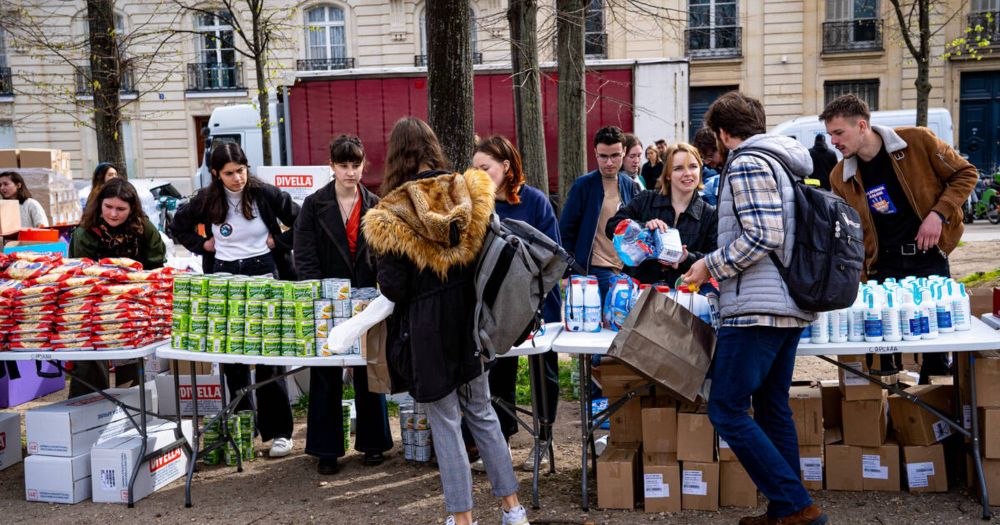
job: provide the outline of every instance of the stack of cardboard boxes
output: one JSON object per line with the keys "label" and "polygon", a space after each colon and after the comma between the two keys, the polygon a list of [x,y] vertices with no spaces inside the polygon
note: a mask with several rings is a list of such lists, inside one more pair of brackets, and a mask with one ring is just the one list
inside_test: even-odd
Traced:
{"label": "stack of cardboard boxes", "polygon": [[58,149],[0,149],[0,171],[17,171],[24,178],[26,186],[31,193],[33,198],[41,204],[51,224],[57,225],[78,223],[83,213],[78,193],[73,183],[69,154]]}
{"label": "stack of cardboard boxes", "polygon": [[[1000,359],[995,352],[983,352],[976,355],[975,372],[975,407],[973,409],[971,383],[968,362],[969,356],[959,354],[960,396],[963,407],[964,428],[971,430],[971,418],[972,410],[977,410],[979,417],[979,434],[984,474],[986,481],[990,502],[1000,501]],[[967,467],[969,487],[975,487],[973,480],[974,471],[970,457]]]}
{"label": "stack of cardboard boxes", "polygon": [[[696,404],[678,403],[661,391],[652,391],[650,395],[634,398],[625,403],[611,418],[609,444],[597,462],[598,506],[609,509],[632,509],[641,501],[646,512],[676,512],[682,510],[718,510],[720,506],[753,507],[757,505],[757,489],[734,456],[717,453],[716,435],[707,415]],[[602,387],[611,405],[626,393],[648,381],[624,365],[604,363],[601,368]]]}

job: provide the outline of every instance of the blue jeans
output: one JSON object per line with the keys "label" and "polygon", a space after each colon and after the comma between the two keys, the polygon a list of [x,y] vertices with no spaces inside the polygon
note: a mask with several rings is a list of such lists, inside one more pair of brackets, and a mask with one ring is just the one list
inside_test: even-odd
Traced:
{"label": "blue jeans", "polygon": [[[708,406],[710,420],[719,434],[729,445],[757,486],[769,500],[767,514],[775,519],[794,514],[813,502],[801,481],[797,435],[789,403],[789,391],[801,329],[762,327],[723,327],[719,333],[710,376],[712,380]],[[754,412],[753,419],[747,414],[752,402]]]}

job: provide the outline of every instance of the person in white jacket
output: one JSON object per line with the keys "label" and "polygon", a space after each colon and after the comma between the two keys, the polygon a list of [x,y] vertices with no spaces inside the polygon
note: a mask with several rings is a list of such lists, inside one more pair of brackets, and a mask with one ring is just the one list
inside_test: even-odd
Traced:
{"label": "person in white jacket", "polygon": [[22,228],[44,228],[50,226],[46,214],[41,204],[31,197],[31,193],[26,186],[23,177],[16,171],[7,171],[0,174],[0,196],[6,200],[18,200],[20,204],[20,219]]}

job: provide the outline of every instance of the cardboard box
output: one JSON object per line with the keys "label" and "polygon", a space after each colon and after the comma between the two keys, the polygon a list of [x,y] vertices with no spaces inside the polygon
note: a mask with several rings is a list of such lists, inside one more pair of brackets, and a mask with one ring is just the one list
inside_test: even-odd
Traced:
{"label": "cardboard box", "polygon": [[841,403],[843,396],[839,386],[839,381],[835,380],[823,380],[820,385],[823,408],[823,422],[824,428],[839,428],[842,424],[842,408]]}
{"label": "cardboard box", "polygon": [[868,491],[883,491],[898,492],[900,488],[900,456],[899,446],[894,443],[887,443],[879,447],[861,447],[863,490]]}
{"label": "cardboard box", "polygon": [[799,445],[800,478],[807,489],[812,490],[822,490],[824,478],[823,471],[823,446],[805,446]]}
{"label": "cardboard box", "polygon": [[641,411],[642,435],[643,452],[648,453],[677,453],[677,410],[673,407],[643,407]]}
{"label": "cardboard box", "polygon": [[[100,442],[93,447],[91,454],[91,478],[93,498],[94,502],[115,503],[128,503],[128,485],[136,462],[142,460],[140,453],[143,438],[134,430],[115,438]],[[147,451],[158,453],[140,467],[135,481],[133,499],[138,501],[180,477],[186,473],[188,459],[182,445],[171,446],[175,441],[174,424],[163,421],[148,429],[147,442]]]}
{"label": "cardboard box", "polygon": [[20,414],[15,412],[0,412],[0,471],[9,467],[22,461],[21,434]]}
{"label": "cardboard box", "polygon": [[[198,415],[214,415],[222,409],[222,387],[219,375],[197,375],[198,397]],[[173,375],[167,374],[156,376],[155,383],[158,394],[158,406],[160,415],[176,415],[176,400]],[[190,376],[185,374],[180,376],[180,403],[182,416],[193,416],[192,392]]]}
{"label": "cardboard box", "polygon": [[[988,408],[1000,408],[1000,359],[996,358],[987,358],[977,357],[975,366],[976,396],[976,403],[977,407]],[[966,369],[965,376],[968,377],[968,369]]]}
{"label": "cardboard box", "polygon": [[758,500],[757,487],[743,467],[739,462],[725,462],[719,464],[720,472],[720,480],[719,503],[720,507],[744,507],[753,508],[757,506]]}
{"label": "cardboard box", "polygon": [[63,241],[49,242],[23,241],[13,241],[3,245],[3,254],[9,254],[24,251],[48,253],[58,253],[65,257],[69,256],[68,247],[68,243]]}
{"label": "cardboard box", "polygon": [[215,363],[183,361],[171,360],[169,365],[171,373],[180,373],[182,377],[190,377],[191,370],[194,369],[197,375],[218,375]]}
{"label": "cardboard box", "polygon": [[707,414],[693,413],[679,413],[677,421],[678,434],[677,443],[677,451],[678,459],[683,462],[690,461],[694,462],[711,463],[715,460],[715,433]]}
{"label": "cardboard box", "polygon": [[[987,495],[990,502],[995,502],[1000,501],[1000,460],[982,459],[983,467],[983,473],[987,488]],[[979,490],[973,490],[977,498],[979,497]],[[969,471],[973,470],[970,466]],[[968,460],[971,462],[971,458]]]}
{"label": "cardboard box", "polygon": [[605,509],[621,509],[632,510],[635,505],[638,485],[637,480],[639,464],[638,460],[639,454],[636,448],[627,447],[609,444],[597,461],[597,479],[598,507]]}
{"label": "cardboard box", "polygon": [[903,471],[910,492],[948,492],[948,478],[946,468],[944,447],[941,443],[929,446],[909,446],[903,447],[904,463],[905,467]]}
{"label": "cardboard box", "polygon": [[823,445],[823,404],[821,388],[813,386],[809,387],[792,387],[789,392],[789,404],[793,414],[799,445]]}
{"label": "cardboard box", "polygon": [[629,366],[617,361],[604,361],[598,368],[594,370],[604,396],[608,398],[610,402],[643,385],[649,383],[649,380],[645,378]]}
{"label": "cardboard box", "polygon": [[827,490],[851,491],[862,491],[864,487],[862,472],[862,465],[861,448],[839,443],[825,445],[825,462],[826,486]]}
{"label": "cardboard box", "polygon": [[18,149],[18,166],[21,168],[43,168],[57,170],[61,169],[60,156],[60,150],[46,149]]}
{"label": "cardboard box", "polygon": [[[878,400],[882,394],[882,390],[880,386],[854,374],[838,368],[840,388],[845,400],[851,401],[868,400]],[[866,356],[838,356],[838,361],[850,367],[867,374],[870,370],[866,361]],[[873,367],[880,368],[882,356],[874,355]],[[883,382],[891,383],[895,382],[895,376],[887,376],[882,378]]]}
{"label": "cardboard box", "polygon": [[681,475],[682,497],[682,510],[697,510],[716,511],[719,507],[719,463],[711,462],[705,462],[683,461]]}
{"label": "cardboard box", "polygon": [[19,168],[18,153],[18,149],[0,149],[0,170],[4,170],[8,168]]}
{"label": "cardboard box", "polygon": [[51,242],[59,241],[59,230],[43,228],[24,228],[18,234],[18,241]]}
{"label": "cardboard box", "polygon": [[[96,392],[26,411],[25,422],[29,454],[40,454],[65,457],[76,457],[89,449],[109,426],[124,429],[130,424],[124,411]],[[134,387],[127,389],[107,389],[106,393],[131,406],[139,406],[139,389]],[[147,392],[147,399],[152,399],[152,392]]]}
{"label": "cardboard box", "polygon": [[991,459],[1000,459],[1000,409],[978,409],[979,415],[979,421],[980,437],[983,457]]}
{"label": "cardboard box", "polygon": [[[897,439],[902,446],[923,446],[932,445],[953,434],[952,427],[946,422],[901,396],[895,394],[889,397],[890,415]],[[954,390],[952,386],[944,385],[917,385],[907,389],[906,392],[916,397],[925,403],[947,414],[953,413],[952,404]]]}
{"label": "cardboard box", "polygon": [[633,443],[637,445],[642,443],[643,437],[641,398],[635,397],[628,401],[610,416],[610,428],[609,443],[620,444]]}
{"label": "cardboard box", "polygon": [[643,492],[644,510],[648,513],[656,513],[663,512],[672,513],[681,511],[680,467],[675,454],[667,453],[654,453],[644,452],[643,457]]}
{"label": "cardboard box", "polygon": [[728,462],[739,461],[735,454],[732,450],[727,442],[720,436],[718,436],[718,460],[721,462]]}
{"label": "cardboard box", "polygon": [[842,401],[843,431],[843,440],[846,445],[877,447],[885,442],[887,434],[888,405],[886,393],[882,391],[879,400]]}
{"label": "cardboard box", "polygon": [[20,216],[20,204],[15,200],[0,200],[0,235],[6,236],[18,233],[21,227]]}
{"label": "cardboard box", "polygon": [[24,462],[25,486],[26,501],[73,504],[91,498],[91,474],[90,451],[73,457],[61,457],[34,455],[27,457]]}

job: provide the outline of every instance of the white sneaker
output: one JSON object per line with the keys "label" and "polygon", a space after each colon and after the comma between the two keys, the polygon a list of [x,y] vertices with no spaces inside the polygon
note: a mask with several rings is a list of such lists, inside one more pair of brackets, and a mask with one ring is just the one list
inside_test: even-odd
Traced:
{"label": "white sneaker", "polygon": [[293,441],[289,438],[278,437],[273,440],[269,453],[269,457],[276,458],[285,457],[291,453],[293,446]]}
{"label": "white sneaker", "polygon": [[[525,460],[521,465],[521,470],[527,472],[533,472],[534,464],[535,451],[534,446]],[[542,472],[548,469],[550,464],[549,451],[545,450],[542,455],[539,465],[539,471]]]}
{"label": "white sneaker", "polygon": [[520,505],[518,507],[510,509],[510,511],[502,511],[502,525],[530,525],[526,515],[526,509]]}
{"label": "white sneaker", "polygon": [[[455,520],[453,515],[449,515],[445,523],[445,525],[455,525]],[[478,525],[478,522],[474,521],[471,525]]]}

